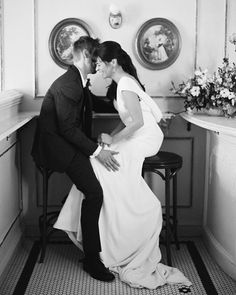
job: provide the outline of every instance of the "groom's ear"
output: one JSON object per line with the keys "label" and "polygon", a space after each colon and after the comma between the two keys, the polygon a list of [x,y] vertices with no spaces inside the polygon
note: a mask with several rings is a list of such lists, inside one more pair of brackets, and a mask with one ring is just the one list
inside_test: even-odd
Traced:
{"label": "groom's ear", "polygon": [[82,52],[84,57],[87,58],[89,58],[91,56],[88,50],[86,49],[85,48]]}
{"label": "groom's ear", "polygon": [[111,64],[114,66],[117,66],[118,62],[117,64],[117,59],[116,58],[111,60]]}

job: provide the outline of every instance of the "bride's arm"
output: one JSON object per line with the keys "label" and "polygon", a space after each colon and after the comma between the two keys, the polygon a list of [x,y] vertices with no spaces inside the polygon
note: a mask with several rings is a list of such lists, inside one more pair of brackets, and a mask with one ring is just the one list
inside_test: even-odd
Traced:
{"label": "bride's arm", "polygon": [[123,129],[125,126],[121,120],[115,128],[114,128],[110,134],[103,133],[99,134],[97,140],[99,144],[106,144],[110,145],[112,142],[112,136],[113,136]]}
{"label": "bride's arm", "polygon": [[132,119],[132,121],[126,126],[121,130],[112,136],[112,143],[118,142],[119,141],[125,138],[129,137],[136,131],[143,126],[143,118],[141,108],[138,97],[134,92],[128,91],[122,91],[123,99],[124,97],[125,106],[127,109]]}

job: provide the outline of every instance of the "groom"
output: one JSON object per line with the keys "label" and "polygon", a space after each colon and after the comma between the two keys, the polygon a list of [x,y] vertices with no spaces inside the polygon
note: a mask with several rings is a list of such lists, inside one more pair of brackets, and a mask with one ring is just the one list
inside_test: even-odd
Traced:
{"label": "groom", "polygon": [[120,167],[113,155],[118,152],[104,150],[88,137],[91,131],[91,99],[90,92],[86,86],[87,75],[95,72],[95,64],[92,60],[93,52],[99,44],[99,40],[86,36],[82,36],[73,44],[73,65],[51,85],[43,101],[39,117],[35,140],[32,151],[35,162],[54,171],[65,172],[80,191],[84,193],[85,197],[82,204],[81,219],[81,223],[83,239],[83,246],[85,257],[83,264],[84,270],[90,274],[93,278],[104,281],[112,281],[114,276],[103,264],[100,260],[99,255],[101,248],[98,223],[101,208],[103,200],[103,191],[93,171],[89,158],[95,157],[109,170],[116,171]]}

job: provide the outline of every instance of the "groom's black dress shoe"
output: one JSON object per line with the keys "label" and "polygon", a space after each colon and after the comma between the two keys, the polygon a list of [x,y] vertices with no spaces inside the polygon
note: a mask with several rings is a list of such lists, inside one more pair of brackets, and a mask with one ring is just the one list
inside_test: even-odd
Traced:
{"label": "groom's black dress shoe", "polygon": [[110,272],[108,268],[107,269],[98,257],[94,257],[92,258],[85,258],[83,261],[83,269],[88,273],[95,279],[103,281],[108,281],[106,282],[113,281],[115,278],[115,276]]}

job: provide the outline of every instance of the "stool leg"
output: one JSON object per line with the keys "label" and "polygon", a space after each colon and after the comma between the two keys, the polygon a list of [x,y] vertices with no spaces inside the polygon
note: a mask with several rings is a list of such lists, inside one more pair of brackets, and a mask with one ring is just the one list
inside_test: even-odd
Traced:
{"label": "stool leg", "polygon": [[47,237],[47,210],[48,192],[48,172],[44,170],[43,171],[43,210],[43,218],[42,223],[41,242],[41,253],[39,263],[43,263],[46,251]]}
{"label": "stool leg", "polygon": [[180,249],[179,244],[177,232],[177,222],[178,224],[177,217],[177,172],[173,177],[173,220],[174,234],[174,238],[176,246],[176,249]]}
{"label": "stool leg", "polygon": [[167,263],[170,267],[172,265],[171,258],[171,252],[170,248],[171,244],[170,234],[171,236],[170,219],[170,169],[165,169],[165,204],[166,222],[166,247],[167,259]]}

